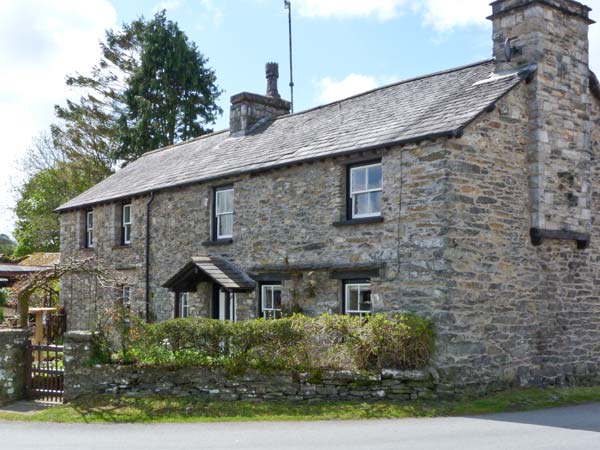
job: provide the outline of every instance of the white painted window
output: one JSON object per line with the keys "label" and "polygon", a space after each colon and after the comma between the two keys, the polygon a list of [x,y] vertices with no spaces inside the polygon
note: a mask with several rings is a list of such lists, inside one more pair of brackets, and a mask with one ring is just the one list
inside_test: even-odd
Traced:
{"label": "white painted window", "polygon": [[346,282],[344,288],[345,289],[344,296],[344,305],[345,313],[349,315],[354,315],[363,316],[371,312],[371,284],[367,282]]}
{"label": "white painted window", "polygon": [[381,215],[381,205],[383,178],[382,177],[382,163],[375,163],[361,166],[351,167],[350,172],[350,187],[349,194],[351,205],[351,210],[352,218],[359,218],[376,217]]}
{"label": "white painted window", "polygon": [[266,319],[274,319],[281,318],[282,314],[281,301],[282,288],[281,285],[263,285],[261,289],[261,306],[262,316]]}
{"label": "white painted window", "polygon": [[215,193],[215,209],[216,231],[216,239],[227,239],[233,237],[233,225],[234,203],[234,189],[231,188],[217,190]]}
{"label": "white painted window", "polygon": [[219,291],[219,320],[229,320],[235,322],[237,321],[237,316],[236,293],[229,293],[221,288]]}
{"label": "white painted window", "polygon": [[123,307],[128,308],[132,307],[131,306],[131,287],[126,285],[125,284],[122,288],[122,303]]}
{"label": "white painted window", "polygon": [[190,317],[189,316],[189,293],[187,292],[183,292],[179,294],[179,317],[184,318]]}
{"label": "white painted window", "polygon": [[122,208],[122,243],[125,245],[129,245],[131,242],[131,236],[132,218],[131,211],[132,207],[131,204],[125,204]]}
{"label": "white painted window", "polygon": [[94,219],[93,212],[89,210],[86,214],[86,237],[85,246],[88,248],[93,248],[94,246]]}

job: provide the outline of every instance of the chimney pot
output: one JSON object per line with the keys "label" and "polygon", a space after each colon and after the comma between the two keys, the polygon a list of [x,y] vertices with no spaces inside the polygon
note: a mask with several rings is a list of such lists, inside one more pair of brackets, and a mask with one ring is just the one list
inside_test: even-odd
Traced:
{"label": "chimney pot", "polygon": [[268,97],[277,98],[281,98],[281,97],[278,91],[278,81],[279,75],[278,64],[272,62],[266,64],[267,91],[266,94]]}

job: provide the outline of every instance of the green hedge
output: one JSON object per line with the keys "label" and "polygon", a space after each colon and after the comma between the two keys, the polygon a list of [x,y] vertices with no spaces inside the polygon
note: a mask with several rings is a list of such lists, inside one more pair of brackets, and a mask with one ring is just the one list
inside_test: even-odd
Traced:
{"label": "green hedge", "polygon": [[365,318],[326,314],[316,318],[311,318],[301,315],[267,321],[262,319],[235,323],[231,322],[197,318],[172,320],[154,324],[145,324],[138,321],[125,321],[126,326],[120,326],[120,350],[109,359],[110,346],[106,341],[106,333],[100,333],[95,346],[99,353],[94,356],[94,362],[115,362],[135,364],[141,366],[179,367],[194,366],[221,367],[235,372],[251,368],[265,371],[276,370],[309,371],[328,370],[368,370],[384,368],[415,369],[427,365],[433,349],[433,334],[429,322],[417,316],[397,314],[378,314]]}

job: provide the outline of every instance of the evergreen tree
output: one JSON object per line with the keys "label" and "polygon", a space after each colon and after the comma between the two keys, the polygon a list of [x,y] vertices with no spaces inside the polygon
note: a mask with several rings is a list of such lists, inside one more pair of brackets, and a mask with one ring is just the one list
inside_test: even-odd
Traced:
{"label": "evergreen tree", "polygon": [[166,19],[165,10],[156,14],[154,18],[145,25],[141,38],[140,64],[134,69],[124,96],[125,108],[119,119],[120,143],[118,158],[129,161],[141,156],[144,152],[202,135],[212,131],[207,125],[213,124],[221,110],[215,103],[221,91],[216,86],[216,77],[213,70],[206,67],[207,61],[197,48],[179,28],[177,24]]}

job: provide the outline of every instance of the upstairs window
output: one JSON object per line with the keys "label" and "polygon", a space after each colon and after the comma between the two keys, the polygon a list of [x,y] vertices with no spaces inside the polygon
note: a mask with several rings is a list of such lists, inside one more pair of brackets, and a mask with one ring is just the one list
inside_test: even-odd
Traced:
{"label": "upstairs window", "polygon": [[94,248],[94,218],[93,211],[87,211],[86,214],[86,222],[85,220],[86,225],[85,246],[87,248]]}
{"label": "upstairs window", "polygon": [[233,225],[234,203],[234,189],[230,187],[228,188],[220,188],[215,190],[215,205],[214,209],[215,211],[213,229],[213,235],[216,240],[225,239],[231,239],[233,236]]}
{"label": "upstairs window", "polygon": [[261,316],[267,319],[276,319],[281,318],[282,314],[281,300],[282,288],[280,284],[263,284],[261,288]]}
{"label": "upstairs window", "polygon": [[368,218],[381,216],[381,205],[383,178],[382,177],[382,166],[381,162],[376,162],[350,166],[348,176],[348,218],[353,219]]}
{"label": "upstairs window", "polygon": [[127,245],[131,244],[131,237],[132,217],[131,212],[132,208],[131,204],[124,204],[122,207],[122,220],[121,227],[122,245]]}
{"label": "upstairs window", "polygon": [[343,305],[345,314],[350,315],[363,316],[371,313],[372,308],[371,297],[371,285],[369,280],[350,280],[344,282],[344,300]]}

